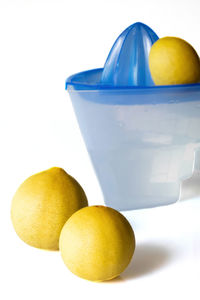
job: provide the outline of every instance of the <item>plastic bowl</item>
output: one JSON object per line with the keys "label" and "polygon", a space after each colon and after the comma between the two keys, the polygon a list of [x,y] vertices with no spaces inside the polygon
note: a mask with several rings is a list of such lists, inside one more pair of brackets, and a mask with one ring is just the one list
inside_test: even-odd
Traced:
{"label": "plastic bowl", "polygon": [[152,207],[170,204],[175,202],[179,199],[181,182],[193,174],[195,153],[200,146],[200,84],[164,86],[151,86],[147,87],[133,86],[114,87],[100,83],[103,69],[96,69],[73,75],[67,79],[66,84],[81,131],[104,196],[105,204],[119,210],[128,210]]}

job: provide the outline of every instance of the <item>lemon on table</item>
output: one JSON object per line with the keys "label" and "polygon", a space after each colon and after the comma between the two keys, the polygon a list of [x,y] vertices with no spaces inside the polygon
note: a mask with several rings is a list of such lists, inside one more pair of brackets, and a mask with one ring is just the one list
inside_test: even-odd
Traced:
{"label": "lemon on table", "polygon": [[78,182],[61,168],[54,167],[52,168],[34,175],[25,180],[18,189],[13,197],[11,211],[11,218],[16,232],[21,239],[29,245],[39,248],[51,250],[59,250],[59,238],[62,227],[70,216],[79,209],[88,205],[87,199],[85,194]]}
{"label": "lemon on table", "polygon": [[134,252],[135,246],[135,239],[133,229],[125,217],[117,211],[111,208],[103,206],[90,206],[80,210],[71,216],[62,229],[59,242],[61,254],[64,262],[71,272],[82,278],[93,281],[102,281],[111,279],[119,275],[128,265]]}
{"label": "lemon on table", "polygon": [[192,46],[184,40],[176,37],[165,37],[156,41],[153,45],[150,51],[149,58],[149,65],[153,81],[157,85],[164,85],[185,84],[198,83],[200,80],[200,60],[198,55]]}

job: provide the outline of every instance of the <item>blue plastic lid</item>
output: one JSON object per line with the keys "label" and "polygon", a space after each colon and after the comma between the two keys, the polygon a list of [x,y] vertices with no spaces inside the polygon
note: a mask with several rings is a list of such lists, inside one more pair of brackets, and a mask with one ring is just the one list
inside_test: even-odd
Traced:
{"label": "blue plastic lid", "polygon": [[65,88],[68,90],[119,90],[149,90],[147,91],[154,90],[168,90],[175,89],[173,90],[180,89],[200,89],[200,83],[191,84],[175,85],[154,85],[154,84],[147,86],[127,86],[116,86],[103,83],[101,80],[104,69],[102,68],[97,68],[99,69],[94,69],[88,70],[74,74],[67,78],[66,82],[65,83]]}
{"label": "blue plastic lid", "polygon": [[122,32],[116,40],[109,54],[105,63],[104,68],[90,70],[78,73],[71,76],[66,80],[66,89],[71,90],[122,90],[126,89],[137,90],[168,90],[187,89],[191,90],[191,88],[199,91],[200,83],[183,85],[174,85],[156,86],[152,80],[149,68],[149,52],[154,42],[158,40],[158,37],[154,31],[146,25],[138,22],[130,26]]}

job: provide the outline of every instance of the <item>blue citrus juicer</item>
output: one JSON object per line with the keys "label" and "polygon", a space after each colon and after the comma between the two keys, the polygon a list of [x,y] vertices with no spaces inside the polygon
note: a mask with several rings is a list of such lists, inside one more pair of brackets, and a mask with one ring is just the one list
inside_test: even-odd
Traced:
{"label": "blue citrus juicer", "polygon": [[103,192],[105,204],[119,210],[127,210],[152,207],[170,204],[175,202],[179,199],[181,182],[191,176],[199,158],[200,136],[200,84],[164,86],[155,86],[151,77],[148,64],[149,50],[158,37],[149,27],[141,23],[135,23],[127,28],[116,40],[107,58],[104,68],[86,71],[70,76],[66,81],[66,87],[70,96],[83,138]]}

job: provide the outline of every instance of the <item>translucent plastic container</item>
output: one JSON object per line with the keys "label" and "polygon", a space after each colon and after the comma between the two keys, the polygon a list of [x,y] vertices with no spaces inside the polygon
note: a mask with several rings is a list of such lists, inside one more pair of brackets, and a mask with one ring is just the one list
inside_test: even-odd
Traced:
{"label": "translucent plastic container", "polygon": [[200,84],[164,86],[154,86],[153,84],[145,86],[133,85],[107,84],[102,81],[104,68],[79,73],[68,78],[66,84],[81,131],[104,196],[105,204],[119,210],[127,210],[159,206],[174,203],[179,199],[181,182],[192,175],[194,167],[195,152],[200,148]]}

